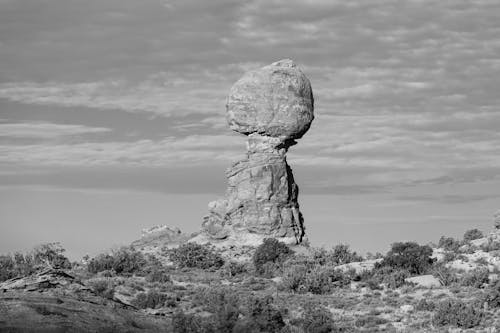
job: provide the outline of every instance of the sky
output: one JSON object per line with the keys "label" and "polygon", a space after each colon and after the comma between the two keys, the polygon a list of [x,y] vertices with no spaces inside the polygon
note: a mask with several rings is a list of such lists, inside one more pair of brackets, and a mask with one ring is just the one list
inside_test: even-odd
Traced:
{"label": "sky", "polygon": [[478,228],[486,232],[493,227],[492,215],[500,208],[500,2],[496,0],[436,1],[418,0],[287,0],[213,1],[123,0],[0,0],[0,253],[24,250],[43,242],[59,241],[73,258],[125,244],[140,237],[141,229],[161,224],[179,227],[189,233],[199,229],[209,201],[222,197],[226,188],[225,169],[245,155],[245,136],[231,132],[225,122],[225,100],[231,85],[245,72],[287,57],[293,59],[310,79],[315,99],[315,119],[308,133],[287,154],[301,192],[299,198],[309,240],[314,245],[331,246],[342,242],[361,252],[386,251],[392,242],[409,239],[423,243],[438,240],[441,235],[460,237],[467,229]]}

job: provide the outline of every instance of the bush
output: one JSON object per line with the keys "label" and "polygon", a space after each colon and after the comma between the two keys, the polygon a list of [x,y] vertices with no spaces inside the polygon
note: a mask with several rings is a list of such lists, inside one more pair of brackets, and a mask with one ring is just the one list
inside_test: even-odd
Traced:
{"label": "bush", "polygon": [[336,288],[343,287],[349,284],[351,280],[349,276],[340,270],[336,269],[333,267],[327,267],[317,266],[310,269],[303,265],[296,265],[286,269],[283,275],[282,286],[287,290],[294,292],[310,292],[314,294],[324,294],[329,293]]}
{"label": "bush", "polygon": [[445,265],[440,263],[441,264],[434,265],[431,270],[431,274],[438,279],[443,286],[449,286],[454,283],[458,281],[456,272],[450,268]]}
{"label": "bush", "polygon": [[257,274],[261,274],[261,275],[265,273],[265,264],[269,263],[281,265],[280,264],[293,254],[293,251],[285,244],[273,238],[266,238],[260,246],[256,250],[253,256],[253,263],[255,267]]}
{"label": "bush", "polygon": [[457,251],[460,247],[461,245],[459,241],[451,237],[447,237],[443,236],[439,239],[438,246],[440,248],[442,248],[447,251]]}
{"label": "bush", "polygon": [[427,299],[423,298],[416,304],[415,309],[417,311],[434,311],[436,307],[436,305],[434,302],[426,300]]}
{"label": "bush", "polygon": [[391,245],[391,249],[384,258],[382,262],[376,264],[377,267],[387,266],[398,269],[404,269],[413,274],[421,274],[427,271],[435,260],[431,256],[433,252],[431,247],[426,245],[422,246],[414,242],[398,242]]}
{"label": "bush", "polygon": [[304,305],[304,311],[302,317],[302,329],[307,333],[325,333],[337,331],[337,327],[335,325],[330,311],[324,307],[316,303],[312,302],[309,302]]}
{"label": "bush", "polygon": [[138,293],[134,299],[132,300],[132,304],[141,309],[145,309],[147,308],[154,309],[163,307],[166,302],[172,298],[168,294],[162,293],[157,290],[152,289],[145,293],[144,292]]}
{"label": "bush", "polygon": [[166,270],[157,268],[152,270],[146,275],[145,280],[148,282],[154,282],[165,283],[172,282],[170,276]]}
{"label": "bush", "polygon": [[234,261],[227,261],[222,267],[220,271],[221,276],[226,277],[234,277],[241,274],[247,273],[248,271],[247,265],[245,263]]}
{"label": "bush", "polygon": [[48,267],[67,269],[72,267],[68,259],[64,255],[65,249],[58,243],[46,243],[38,246],[28,253],[24,254],[18,252],[12,255],[8,254],[4,255],[0,255],[0,281],[22,276],[26,276],[34,273],[38,270]]}
{"label": "bush", "polygon": [[64,254],[65,250],[58,241],[53,243],[42,244],[38,246],[33,249],[32,254],[33,261],[35,265],[41,265],[50,266],[56,268],[71,268],[71,264],[68,259]]}
{"label": "bush", "polygon": [[204,318],[190,314],[186,314],[181,311],[176,311],[172,317],[173,333],[216,333],[215,325],[212,318]]}
{"label": "bush", "polygon": [[398,269],[393,271],[388,275],[384,275],[382,279],[382,282],[386,284],[388,288],[393,289],[399,288],[403,286],[406,282],[405,281],[406,278],[410,277],[410,273],[407,270],[403,269]]}
{"label": "bush", "polygon": [[215,330],[215,332],[231,332],[236,324],[240,311],[240,298],[234,289],[226,287],[203,287],[197,289],[193,298],[193,305],[198,306],[202,306],[204,310],[213,314],[213,319],[212,326]]}
{"label": "bush", "polygon": [[484,236],[482,232],[478,229],[473,229],[469,230],[464,233],[463,240],[466,242],[481,238],[485,237]]}
{"label": "bush", "polygon": [[470,271],[463,274],[459,281],[460,285],[463,286],[468,286],[476,288],[481,288],[486,284],[488,284],[489,280],[489,270],[486,268],[477,268],[475,269]]}
{"label": "bush", "polygon": [[339,244],[334,247],[332,252],[331,255],[331,259],[332,263],[339,265],[345,264],[353,262],[358,262],[363,260],[363,258],[354,251],[350,251],[349,245],[343,244]]}
{"label": "bush", "polygon": [[450,299],[440,302],[437,306],[432,320],[435,325],[442,326],[451,325],[464,328],[472,328],[479,325],[484,316],[484,313],[479,306],[469,305],[460,300]]}
{"label": "bush", "polygon": [[96,273],[104,271],[113,270],[118,274],[130,274],[142,271],[146,264],[146,261],[142,253],[135,250],[135,249],[127,247],[123,247],[109,254],[101,254],[90,260],[87,267],[88,271],[95,274]]}
{"label": "bush", "polygon": [[325,294],[331,292],[335,288],[343,287],[350,284],[350,278],[345,274],[341,271],[332,267],[316,267],[307,274],[306,279],[306,287],[308,291],[314,294]]}
{"label": "bush", "polygon": [[196,289],[193,298],[193,305],[197,306],[201,306],[205,310],[212,313],[217,313],[222,307],[229,306],[237,308],[239,307],[240,298],[235,289],[227,287],[201,287]]}
{"label": "bush", "polygon": [[169,256],[172,261],[181,268],[184,267],[206,269],[219,269],[224,263],[224,261],[220,255],[211,247],[207,245],[202,245],[195,243],[185,243],[177,248],[170,250]]}
{"label": "bush", "polygon": [[109,299],[113,299],[115,291],[115,284],[112,279],[106,278],[98,278],[96,279],[88,280],[87,283],[94,292],[95,293],[100,296]]}
{"label": "bush", "polygon": [[[274,304],[274,299],[270,296],[259,297],[253,296],[247,301],[244,313],[247,322],[246,326],[251,326],[256,329],[256,332],[277,332],[285,326],[282,315],[278,308]],[[236,333],[240,331],[235,329]]]}
{"label": "bush", "polygon": [[295,265],[285,268],[282,279],[282,285],[284,288],[286,290],[294,292],[307,292],[306,282],[306,278],[308,273],[308,268],[304,265],[297,264],[299,265]]}
{"label": "bush", "polygon": [[483,303],[486,302],[490,308],[496,309],[500,308],[500,281],[494,285],[489,287],[490,288],[485,289],[482,300]]}

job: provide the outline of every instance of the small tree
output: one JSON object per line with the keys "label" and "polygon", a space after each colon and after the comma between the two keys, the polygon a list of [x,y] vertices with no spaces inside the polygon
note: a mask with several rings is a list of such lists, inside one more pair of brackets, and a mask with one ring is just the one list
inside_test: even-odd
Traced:
{"label": "small tree", "polygon": [[482,232],[479,229],[475,228],[476,229],[471,229],[465,232],[463,238],[466,242],[481,238],[485,237],[484,236]]}
{"label": "small tree", "polygon": [[332,252],[331,255],[331,259],[333,263],[340,265],[349,263],[354,262],[362,261],[364,259],[354,251],[351,251],[349,245],[345,244],[339,244],[334,247]]}
{"label": "small tree", "polygon": [[202,245],[190,242],[183,244],[177,248],[170,250],[169,255],[170,259],[180,267],[198,268],[205,269],[219,269],[224,263],[224,261],[220,254],[211,247],[207,245]]}
{"label": "small tree", "polygon": [[377,265],[378,267],[383,266],[388,266],[395,268],[406,269],[412,274],[421,274],[430,268],[433,262],[435,261],[431,256],[433,252],[431,247],[424,245],[422,246],[414,242],[397,242],[393,244],[391,249],[384,258],[382,262]]}
{"label": "small tree", "polygon": [[267,263],[280,264],[287,258],[293,254],[293,251],[285,244],[273,238],[266,238],[260,246],[256,250],[253,256],[253,262],[255,267],[258,274],[263,274],[265,271],[265,264]]}
{"label": "small tree", "polygon": [[460,242],[457,240],[451,237],[447,237],[443,236],[439,239],[438,247],[448,251],[456,251],[458,250],[460,246]]}
{"label": "small tree", "polygon": [[48,266],[56,268],[70,268],[71,264],[68,259],[64,254],[65,250],[58,241],[53,243],[42,244],[38,246],[33,249],[32,254],[33,262],[37,265],[41,265]]}

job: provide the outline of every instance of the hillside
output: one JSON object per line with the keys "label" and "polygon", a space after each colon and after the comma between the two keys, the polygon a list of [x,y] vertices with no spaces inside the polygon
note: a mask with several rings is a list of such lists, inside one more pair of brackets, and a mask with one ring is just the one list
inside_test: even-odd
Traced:
{"label": "hillside", "polygon": [[186,241],[191,235],[185,236],[177,229],[160,227],[144,233],[142,238],[129,247],[106,253],[80,263],[69,264],[63,254],[64,250],[53,244],[23,255],[3,255],[1,259],[0,310],[0,327],[6,332],[82,332],[300,332],[495,332],[500,328],[500,234],[495,231],[486,235],[477,230],[468,231],[461,240],[441,236],[438,244],[422,245],[410,242],[395,243],[387,254],[368,255],[363,258],[342,243],[328,250],[309,246],[289,246],[274,240],[267,240],[259,246],[203,245]]}

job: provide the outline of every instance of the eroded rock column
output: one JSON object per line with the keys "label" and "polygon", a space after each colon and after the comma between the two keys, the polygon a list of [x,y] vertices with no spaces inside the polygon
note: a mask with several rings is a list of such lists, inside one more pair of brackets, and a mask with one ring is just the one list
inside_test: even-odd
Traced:
{"label": "eroded rock column", "polygon": [[211,238],[222,239],[238,233],[246,232],[258,234],[267,237],[283,237],[289,242],[300,243],[305,235],[303,219],[298,202],[298,188],[286,159],[287,149],[306,133],[313,119],[313,96],[309,80],[292,61],[287,59],[279,61],[258,70],[248,72],[232,86],[227,102],[227,120],[231,129],[247,136],[247,154],[246,158],[233,164],[226,172],[228,187],[225,198],[209,203],[209,215],[204,218],[203,229]]}

